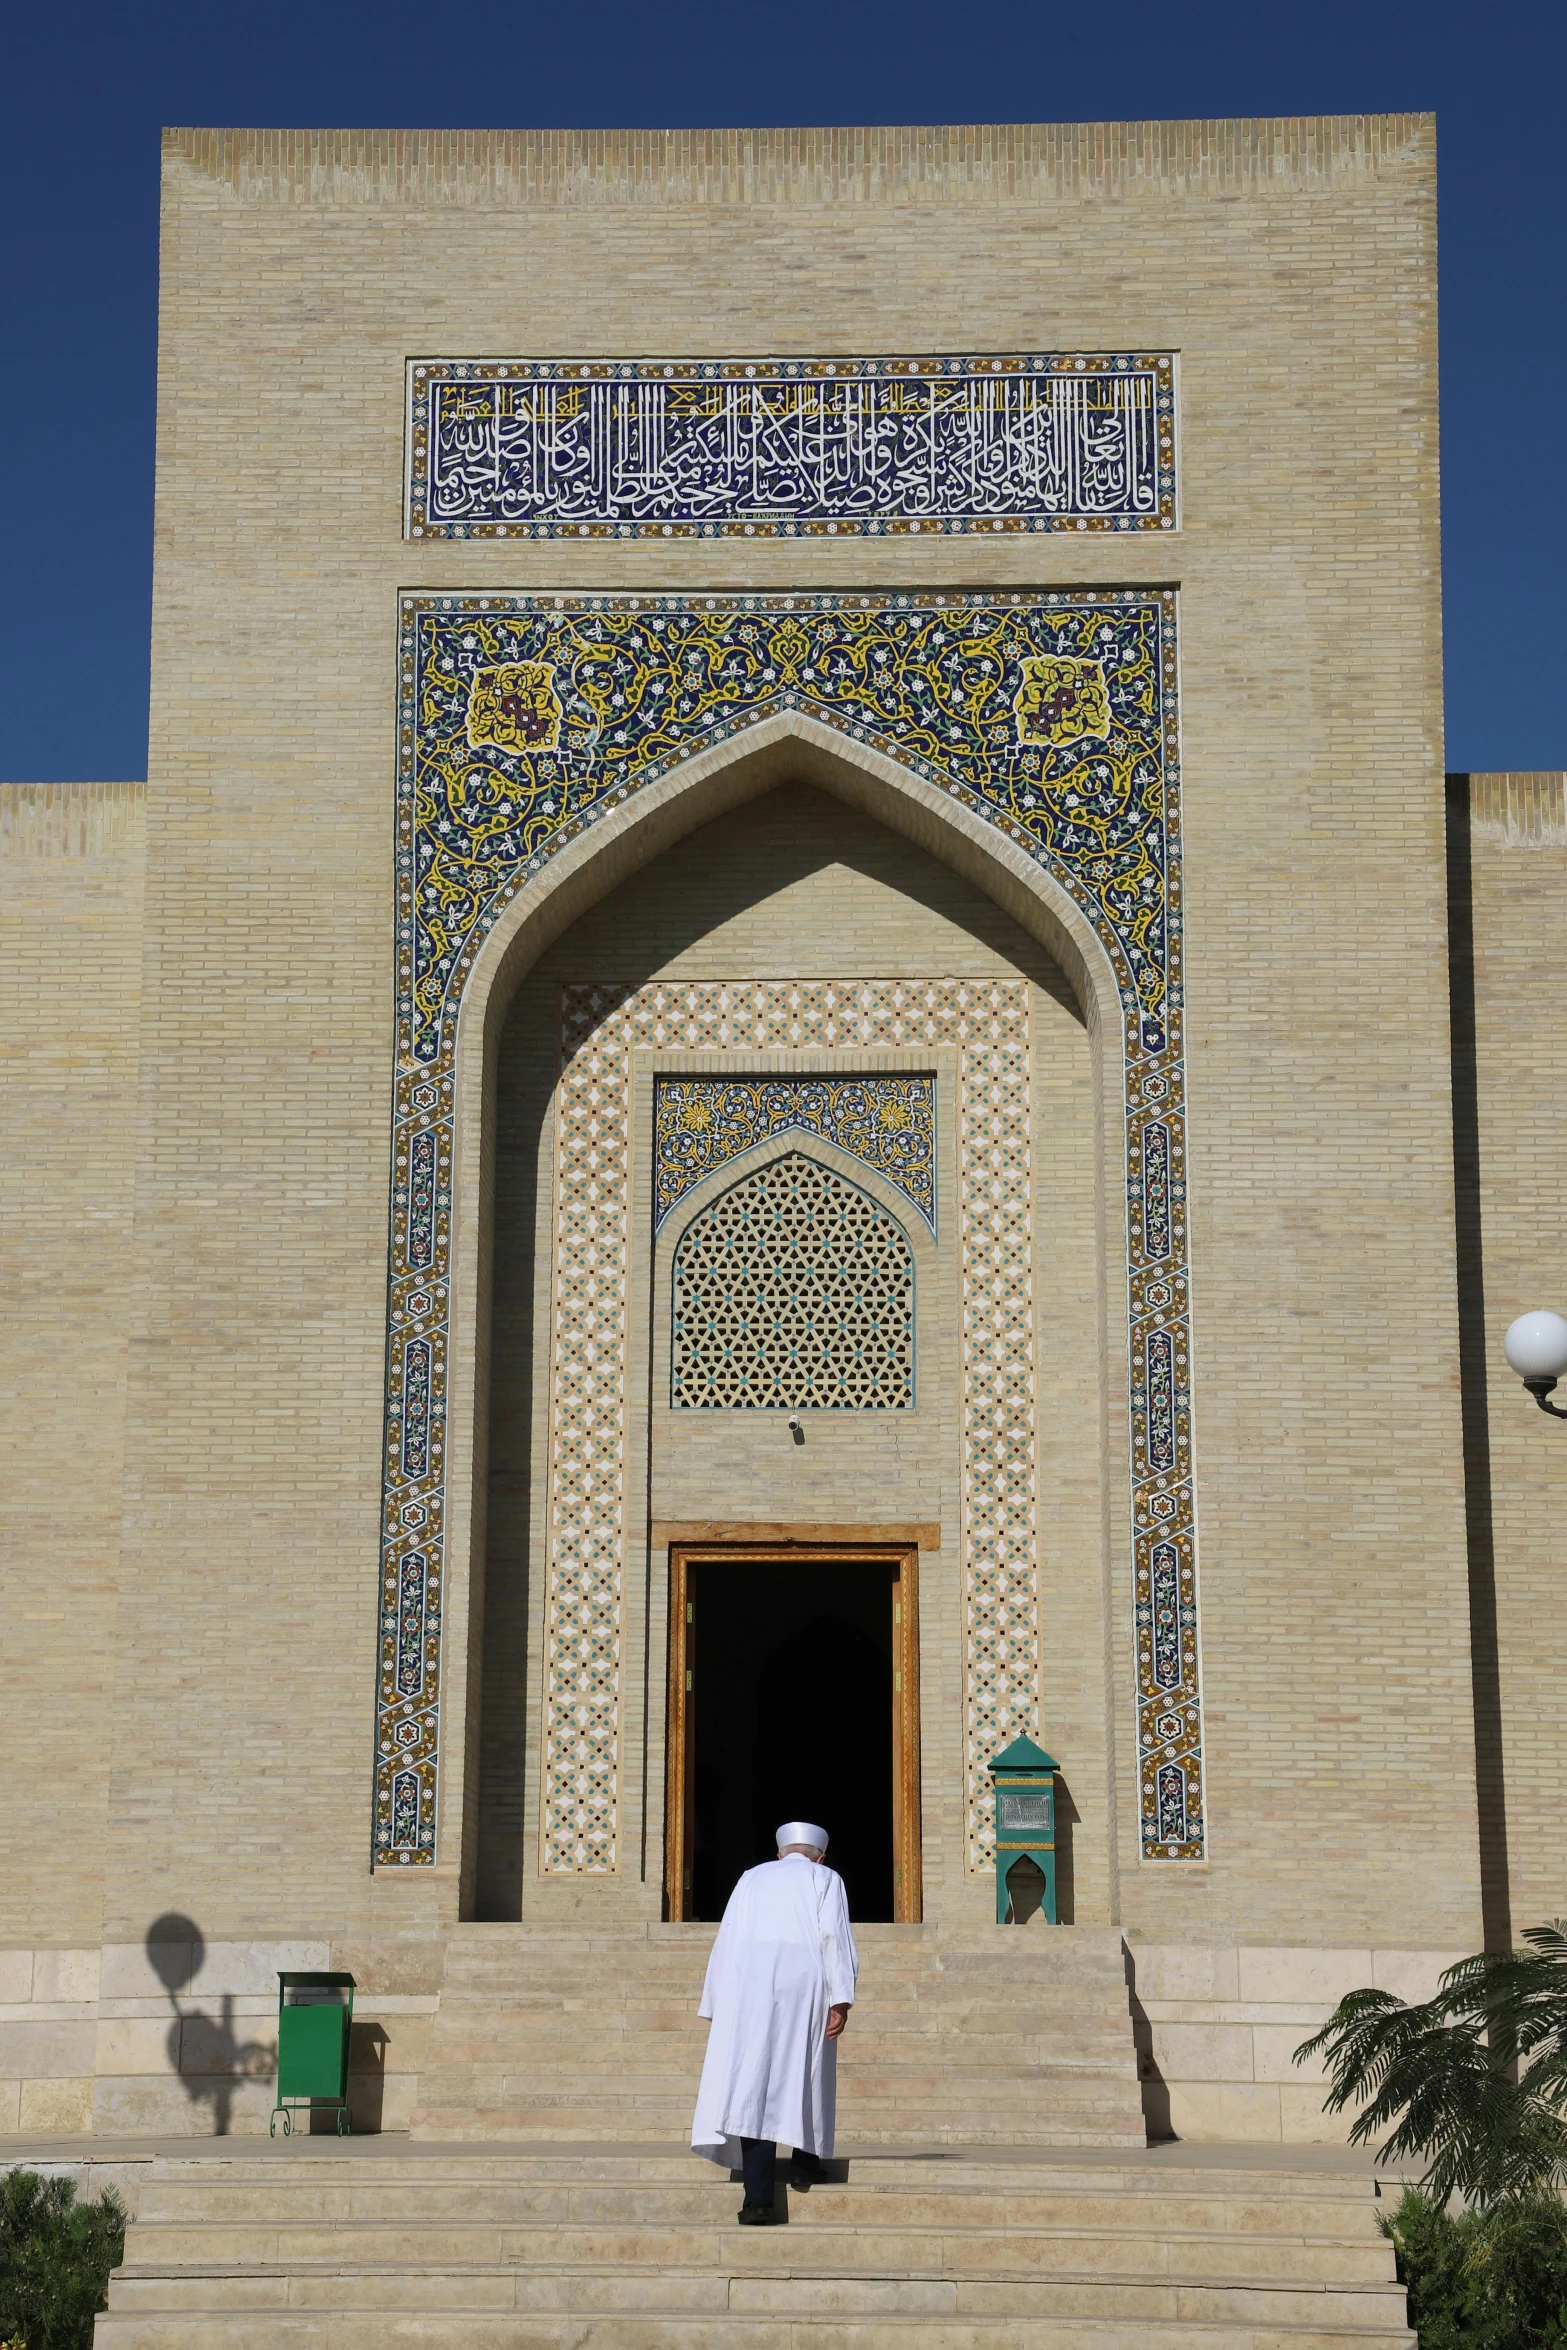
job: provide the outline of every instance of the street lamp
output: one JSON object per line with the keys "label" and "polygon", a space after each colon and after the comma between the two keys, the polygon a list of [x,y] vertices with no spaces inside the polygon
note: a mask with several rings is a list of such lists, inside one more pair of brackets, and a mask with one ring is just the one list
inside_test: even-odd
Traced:
{"label": "street lamp", "polygon": [[1567,1370],[1567,1319],[1550,1310],[1533,1310],[1515,1319],[1506,1332],[1503,1343],[1506,1360],[1544,1411],[1567,1420],[1567,1412],[1547,1399]]}

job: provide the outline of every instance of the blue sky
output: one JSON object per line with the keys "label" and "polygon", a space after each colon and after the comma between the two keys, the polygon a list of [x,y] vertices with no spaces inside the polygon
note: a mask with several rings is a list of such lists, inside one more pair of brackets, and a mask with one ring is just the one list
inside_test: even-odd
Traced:
{"label": "blue sky", "polygon": [[11,0],[0,45],[9,95],[0,164],[4,430],[11,455],[0,580],[5,722],[0,778],[127,779],[145,774],[151,549],[159,130],[162,123],[608,126],[1112,119],[1435,109],[1440,141],[1444,551],[1449,767],[1567,767],[1567,414],[1567,184],[1561,120],[1567,81],[1567,7],[1529,0],[1436,5],[1122,0],[1068,11],[1033,0],[939,7],[929,0],[765,9],[736,0],[681,10],[589,0],[589,6],[341,4],[48,6]]}

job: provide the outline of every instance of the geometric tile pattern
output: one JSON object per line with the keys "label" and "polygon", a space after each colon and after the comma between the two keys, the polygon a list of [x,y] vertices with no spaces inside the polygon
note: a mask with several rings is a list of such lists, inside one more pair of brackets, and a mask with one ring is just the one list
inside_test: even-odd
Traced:
{"label": "geometric tile pattern", "polygon": [[742,1176],[685,1227],[674,1251],[670,1402],[674,1407],[702,1409],[909,1409],[914,1405],[915,1266],[905,1233],[888,1212],[832,1169],[797,1151]]}
{"label": "geometric tile pattern", "polygon": [[935,1229],[934,1082],[927,1076],[882,1075],[848,1078],[803,1077],[659,1078],[654,1091],[655,1227],[660,1229],[678,1203],[714,1170],[759,1143],[791,1131],[819,1135],[880,1173],[912,1202],[933,1234]]}
{"label": "geometric tile pattern", "polygon": [[638,1048],[720,1056],[751,1050],[856,1057],[875,1050],[956,1047],[962,1409],[961,1462],[966,1848],[970,1868],[988,1867],[994,1850],[989,1760],[1015,1737],[1039,1729],[1029,1016],[1026,981],[892,978],[563,987],[557,1138],[556,1345],[552,1371],[542,1864],[550,1872],[614,1870],[618,1858],[619,1708],[626,1389],[625,1349],[633,1058]]}
{"label": "geometric tile pattern", "polygon": [[408,362],[406,535],[413,538],[768,537],[926,532],[1173,529],[1176,516],[1174,356],[1024,353],[1006,355],[744,360],[421,360]]}
{"label": "geometric tile pattern", "polygon": [[[406,1866],[433,1859],[437,1802],[451,1155],[457,1017],[467,976],[503,909],[560,851],[646,784],[790,710],[897,763],[1047,871],[1098,936],[1121,998],[1125,1094],[1133,1592],[1142,1849],[1152,1861],[1201,1859],[1205,1846],[1192,1478],[1186,1204],[1176,595],[1170,588],[1082,589],[944,593],[659,595],[403,594],[401,608],[396,837],[397,1007],[375,1855]],[[602,1868],[613,1843],[594,1832],[585,1864]],[[425,1661],[418,1689],[403,1688],[416,1648]]]}

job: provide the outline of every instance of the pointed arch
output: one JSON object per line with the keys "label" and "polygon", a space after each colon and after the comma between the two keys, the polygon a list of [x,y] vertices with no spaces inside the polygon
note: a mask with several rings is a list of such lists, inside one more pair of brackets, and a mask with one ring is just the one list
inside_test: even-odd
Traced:
{"label": "pointed arch", "polygon": [[[478,1276],[489,1209],[486,1125],[499,1032],[519,980],[553,938],[630,873],[712,818],[787,780],[807,782],[853,805],[964,875],[1045,946],[1073,987],[1094,1047],[1102,1165],[1126,1167],[1127,1192],[1101,1190],[1104,1257],[1128,1265],[1131,1345],[1124,1452],[1131,1476],[1142,1838],[1145,1858],[1200,1859],[1204,1851],[1187,1331],[1172,599],[1158,591],[1063,591],[1028,608],[1142,604],[1154,613],[1164,677],[1164,768],[1138,770],[1142,906],[1127,878],[1069,823],[1045,837],[975,788],[973,751],[962,782],[929,760],[907,759],[800,687],[797,674],[707,739],[614,784],[597,782],[546,843],[519,854],[496,888],[450,929],[440,968],[424,970],[425,1031],[400,1023],[396,1098],[376,1830],[377,1858],[405,1864],[433,1859],[438,1805],[465,1819],[474,1557],[484,1303]],[[413,1002],[421,985],[418,896],[437,821],[418,788],[413,667],[405,655],[404,782],[399,815],[400,1002]],[[460,1682],[448,1671],[446,1744],[458,1783],[437,1789],[441,1554],[449,1570],[444,1614],[470,1667]],[[398,1661],[418,1651],[424,1662],[419,1700],[405,1696]],[[422,599],[476,611],[507,599]],[[1164,929],[1148,930],[1149,907],[1163,890]]]}

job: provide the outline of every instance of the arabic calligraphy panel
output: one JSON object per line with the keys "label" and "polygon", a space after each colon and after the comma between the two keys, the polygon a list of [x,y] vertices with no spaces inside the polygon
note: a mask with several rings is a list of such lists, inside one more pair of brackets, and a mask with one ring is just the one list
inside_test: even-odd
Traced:
{"label": "arabic calligraphy panel", "polygon": [[418,360],[409,363],[407,535],[414,538],[870,535],[972,531],[1173,529],[1176,519],[1174,355],[1032,353],[982,357],[673,361]]}

